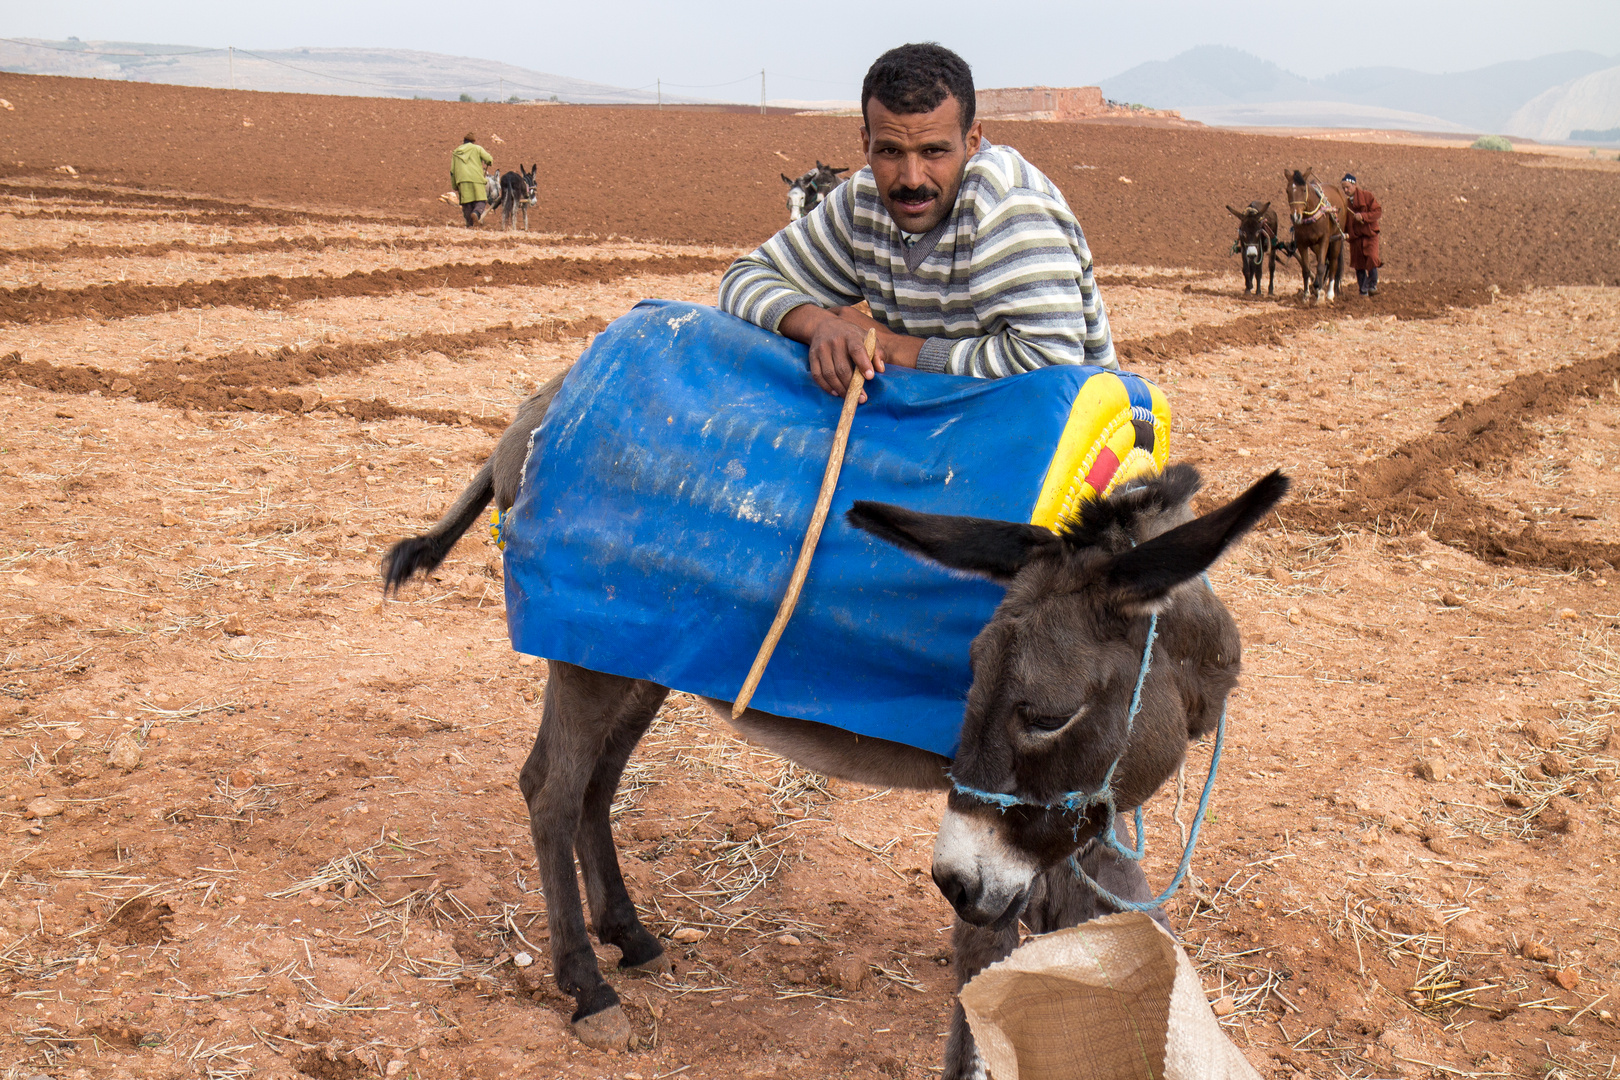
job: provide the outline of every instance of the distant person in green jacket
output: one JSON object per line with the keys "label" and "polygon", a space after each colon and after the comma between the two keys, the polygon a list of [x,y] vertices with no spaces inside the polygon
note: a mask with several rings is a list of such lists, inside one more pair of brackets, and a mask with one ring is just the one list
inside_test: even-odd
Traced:
{"label": "distant person in green jacket", "polygon": [[486,185],[486,168],[493,165],[493,157],[476,142],[474,134],[468,133],[452,155],[451,177],[458,194],[466,225],[469,229],[479,224],[488,209]]}

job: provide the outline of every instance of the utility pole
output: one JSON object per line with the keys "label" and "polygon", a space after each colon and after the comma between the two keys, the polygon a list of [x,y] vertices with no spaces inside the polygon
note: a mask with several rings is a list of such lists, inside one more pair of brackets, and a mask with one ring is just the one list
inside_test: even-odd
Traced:
{"label": "utility pole", "polygon": [[228,46],[228,55],[229,81],[230,89],[234,90],[234,46]]}
{"label": "utility pole", "polygon": [[661,77],[657,81],[657,108],[661,111],[662,107],[661,84]]}
{"label": "utility pole", "polygon": [[761,88],[760,111],[762,116],[767,115],[766,96],[766,72],[762,68],[761,75]]}
{"label": "utility pole", "polygon": [[498,76],[498,100],[505,101],[504,88],[504,77]]}

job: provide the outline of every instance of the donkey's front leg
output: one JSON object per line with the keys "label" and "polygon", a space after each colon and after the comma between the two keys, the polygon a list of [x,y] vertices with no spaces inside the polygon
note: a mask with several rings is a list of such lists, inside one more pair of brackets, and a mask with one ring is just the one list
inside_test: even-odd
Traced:
{"label": "donkey's front leg", "polygon": [[[1010,954],[1019,942],[1019,919],[1012,918],[1001,928],[978,927],[957,918],[952,936],[954,971],[958,992],[980,971]],[[957,1000],[954,1007],[944,1062],[943,1080],[987,1080],[988,1072],[976,1046],[961,1003]]]}
{"label": "donkey's front leg", "polygon": [[579,835],[586,792],[614,731],[614,720],[623,715],[638,686],[634,680],[613,678],[563,663],[552,663],[545,691],[542,722],[532,750],[520,773],[519,784],[527,803],[546,906],[554,974],[561,989],[575,998],[577,1005],[572,1021],[577,1038],[596,1049],[627,1048],[631,1032],[615,992],[601,976],[587,931],[575,875],[574,851]]}

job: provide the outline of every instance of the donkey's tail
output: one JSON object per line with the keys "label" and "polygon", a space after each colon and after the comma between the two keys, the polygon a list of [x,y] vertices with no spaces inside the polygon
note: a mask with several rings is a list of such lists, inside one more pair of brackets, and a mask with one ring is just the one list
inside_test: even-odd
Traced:
{"label": "donkey's tail", "polygon": [[427,533],[399,541],[390,547],[383,559],[381,567],[385,594],[393,594],[416,573],[429,574],[440,565],[460,538],[480,517],[494,495],[493,456],[483,466],[451,507]]}
{"label": "donkey's tail", "polygon": [[539,427],[565,378],[566,372],[553,377],[520,405],[516,417],[502,435],[492,454],[454,503],[427,533],[396,542],[384,556],[381,568],[385,593],[394,593],[416,573],[429,574],[440,565],[464,533],[477,521],[493,498],[503,514],[516,500],[532,433]]}

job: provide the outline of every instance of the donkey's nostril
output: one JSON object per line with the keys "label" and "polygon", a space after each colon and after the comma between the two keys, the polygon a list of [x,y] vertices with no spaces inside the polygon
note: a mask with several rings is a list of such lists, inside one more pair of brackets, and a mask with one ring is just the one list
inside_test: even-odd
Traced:
{"label": "donkey's nostril", "polygon": [[967,901],[967,886],[958,875],[952,872],[933,869],[932,876],[937,888],[957,912],[962,912]]}

